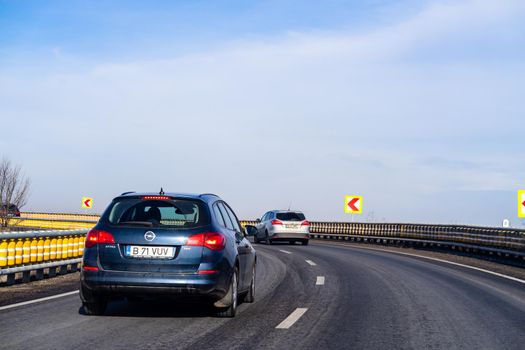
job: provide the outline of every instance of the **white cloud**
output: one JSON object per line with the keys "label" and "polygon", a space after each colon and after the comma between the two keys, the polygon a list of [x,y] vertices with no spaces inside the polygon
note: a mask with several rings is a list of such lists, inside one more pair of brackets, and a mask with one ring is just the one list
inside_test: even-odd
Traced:
{"label": "white cloud", "polygon": [[[290,199],[318,218],[344,218],[337,198],[349,191],[367,194],[379,215],[398,220],[428,217],[424,207],[410,207],[413,198],[442,191],[483,190],[513,190],[523,170],[523,154],[508,141],[518,136],[522,120],[525,65],[502,51],[501,56],[508,58],[506,66],[477,54],[501,49],[506,40],[523,34],[524,26],[518,23],[525,11],[521,1],[438,2],[408,21],[360,35],[335,32],[309,35],[296,33],[262,42],[237,42],[221,50],[160,60],[125,63],[98,63],[86,72],[24,77],[10,75],[0,77],[0,113],[13,133],[0,142],[0,148],[14,157],[22,156],[34,179],[34,207],[43,210],[56,187],[64,188],[55,203],[65,203],[67,211],[76,208],[77,197],[90,193],[103,203],[120,190],[157,188],[161,185],[172,190],[210,191],[222,193],[233,201],[242,217],[254,217],[269,207],[286,206]],[[448,161],[487,165],[460,169],[444,164]],[[411,212],[392,210],[401,197]],[[425,160],[438,158],[446,160],[430,165]]]}

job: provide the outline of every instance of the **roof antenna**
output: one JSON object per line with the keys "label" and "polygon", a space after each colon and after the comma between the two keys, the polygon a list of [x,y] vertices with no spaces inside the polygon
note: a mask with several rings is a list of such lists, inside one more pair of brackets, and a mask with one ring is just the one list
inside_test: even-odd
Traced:
{"label": "roof antenna", "polygon": [[160,195],[164,195],[165,194],[162,187],[161,188],[159,194]]}
{"label": "roof antenna", "polygon": [[290,211],[292,202],[291,200],[289,203],[288,211]]}

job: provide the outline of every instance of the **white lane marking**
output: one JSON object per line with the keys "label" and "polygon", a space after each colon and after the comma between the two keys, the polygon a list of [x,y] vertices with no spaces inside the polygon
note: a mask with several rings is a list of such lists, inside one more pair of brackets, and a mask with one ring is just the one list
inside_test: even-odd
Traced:
{"label": "white lane marking", "polygon": [[290,328],[293,324],[297,322],[302,315],[309,309],[306,308],[298,308],[292,312],[289,316],[278,325],[274,328],[279,329],[286,329]]}
{"label": "white lane marking", "polygon": [[317,264],[314,262],[310,260],[305,260],[308,264],[312,266],[316,266]]}
{"label": "white lane marking", "polygon": [[0,307],[0,311],[18,307],[31,304],[59,298],[76,294],[80,291],[76,290],[78,291],[73,291],[55,295],[37,299],[32,300],[3,306]]}
{"label": "white lane marking", "polygon": [[280,251],[287,254],[291,254],[293,253],[285,250],[280,249],[279,251]]}
{"label": "white lane marking", "polygon": [[325,283],[325,277],[323,276],[317,276],[316,283],[316,285],[324,285]]}
{"label": "white lane marking", "polygon": [[[482,272],[500,277],[524,284],[525,284],[525,280],[495,272],[488,270],[468,265],[449,261],[442,259],[429,257],[415,254],[402,252],[392,251],[384,249],[371,248],[367,247],[358,247],[351,245],[343,245],[343,246],[355,248],[360,249],[365,249],[374,251],[378,251],[403,255],[421,258],[458,266]],[[332,246],[338,246],[331,244],[325,244]]]}

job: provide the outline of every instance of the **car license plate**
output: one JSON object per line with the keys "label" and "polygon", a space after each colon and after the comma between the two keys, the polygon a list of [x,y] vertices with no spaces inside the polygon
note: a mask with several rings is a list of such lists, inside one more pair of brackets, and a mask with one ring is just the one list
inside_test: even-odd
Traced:
{"label": "car license plate", "polygon": [[294,229],[299,228],[299,225],[297,224],[288,224],[290,225],[285,225],[286,228],[292,228]]}
{"label": "car license plate", "polygon": [[129,257],[138,258],[151,258],[166,259],[173,258],[175,254],[175,247],[157,246],[139,246],[129,245],[125,247],[125,255]]}

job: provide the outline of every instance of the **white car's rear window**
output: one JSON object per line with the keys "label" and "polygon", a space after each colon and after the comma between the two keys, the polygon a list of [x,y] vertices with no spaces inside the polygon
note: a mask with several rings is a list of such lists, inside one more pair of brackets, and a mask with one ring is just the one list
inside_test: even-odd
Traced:
{"label": "white car's rear window", "polygon": [[283,221],[301,221],[305,220],[305,217],[303,213],[295,212],[287,212],[283,213],[277,213],[276,216],[277,219]]}

